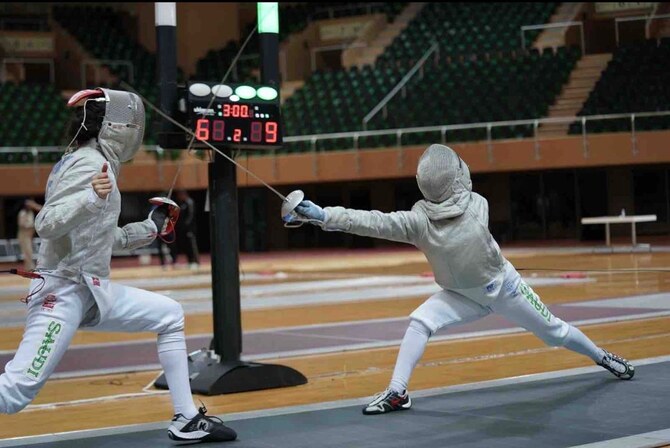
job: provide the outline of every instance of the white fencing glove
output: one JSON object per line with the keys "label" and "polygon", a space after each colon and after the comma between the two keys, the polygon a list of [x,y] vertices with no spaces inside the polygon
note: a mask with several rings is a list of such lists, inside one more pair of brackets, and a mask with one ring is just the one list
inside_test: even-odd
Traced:
{"label": "white fencing glove", "polygon": [[308,222],[315,224],[321,224],[325,221],[326,217],[325,211],[319,206],[308,200],[303,200],[298,205],[295,210],[298,214],[308,219]]}

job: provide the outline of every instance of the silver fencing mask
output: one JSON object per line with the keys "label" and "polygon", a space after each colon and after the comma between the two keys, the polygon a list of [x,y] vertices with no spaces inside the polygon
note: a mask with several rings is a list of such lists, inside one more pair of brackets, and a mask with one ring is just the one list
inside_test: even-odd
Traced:
{"label": "silver fencing mask", "polygon": [[118,173],[120,163],[131,160],[140,148],[143,138],[145,126],[145,111],[141,99],[134,93],[103,88],[83,90],[74,95],[68,102],[69,107],[86,106],[87,101],[101,101],[105,103],[105,112],[98,138],[98,148],[110,163],[114,172]]}
{"label": "silver fencing mask", "polygon": [[113,165],[131,160],[140,148],[143,138],[145,126],[145,111],[142,101],[135,93],[101,88],[106,100],[106,109],[98,139],[100,150]]}
{"label": "silver fencing mask", "polygon": [[434,203],[441,203],[463,191],[472,191],[472,184],[468,167],[452,149],[446,146],[438,144],[433,144],[427,148],[419,160],[417,168],[417,183],[425,199]]}

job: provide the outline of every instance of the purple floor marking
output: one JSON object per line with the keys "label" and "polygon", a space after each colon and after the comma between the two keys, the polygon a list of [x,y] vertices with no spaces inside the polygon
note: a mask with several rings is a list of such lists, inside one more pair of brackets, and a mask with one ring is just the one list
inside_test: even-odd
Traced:
{"label": "purple floor marking", "polygon": [[[312,349],[347,347],[368,342],[379,342],[401,340],[408,324],[406,318],[390,321],[350,323],[324,327],[316,326],[300,329],[244,333],[243,338],[244,355],[249,356]],[[155,341],[130,344],[122,342],[112,346],[100,347],[79,346],[70,348],[66,353],[55,371],[60,373],[128,367],[129,372],[133,367],[158,363]],[[577,307],[564,304],[549,307],[554,314],[569,322],[588,319],[607,318],[663,311],[649,308],[627,308]],[[437,335],[456,334],[513,328],[517,326],[500,316],[492,315],[475,322],[439,331]],[[186,339],[189,351],[209,346],[210,337],[192,337]],[[4,373],[4,365],[13,358],[13,354],[0,355],[0,365]]]}

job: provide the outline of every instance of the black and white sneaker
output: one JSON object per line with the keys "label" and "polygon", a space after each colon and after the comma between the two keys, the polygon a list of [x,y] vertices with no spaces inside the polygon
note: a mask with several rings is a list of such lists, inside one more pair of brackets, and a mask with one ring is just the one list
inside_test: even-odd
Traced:
{"label": "black and white sneaker", "polygon": [[412,403],[407,391],[401,394],[390,389],[386,389],[386,390],[374,396],[373,399],[362,411],[364,415],[373,415],[386,413],[394,411],[405,410],[410,409]]}
{"label": "black and white sneaker", "polygon": [[218,418],[205,415],[207,411],[204,406],[199,409],[199,413],[193,418],[189,420],[181,414],[175,415],[168,430],[168,435],[170,439],[183,442],[194,442],[198,441],[205,442],[223,442],[236,440],[237,436],[236,432],[232,429],[224,425],[222,421]]}
{"label": "black and white sneaker", "polygon": [[635,373],[634,366],[627,361],[627,360],[609,352],[605,351],[606,353],[601,362],[596,364],[606,369],[616,376],[621,379],[628,380],[632,379]]}

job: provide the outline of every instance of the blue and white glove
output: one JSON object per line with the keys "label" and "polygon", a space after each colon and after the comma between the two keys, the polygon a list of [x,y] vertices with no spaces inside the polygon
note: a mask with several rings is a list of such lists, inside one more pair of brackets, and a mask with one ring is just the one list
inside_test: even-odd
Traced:
{"label": "blue and white glove", "polygon": [[325,211],[321,207],[308,200],[303,200],[295,207],[295,212],[302,216],[306,217],[307,219],[317,221],[322,223],[326,220]]}

